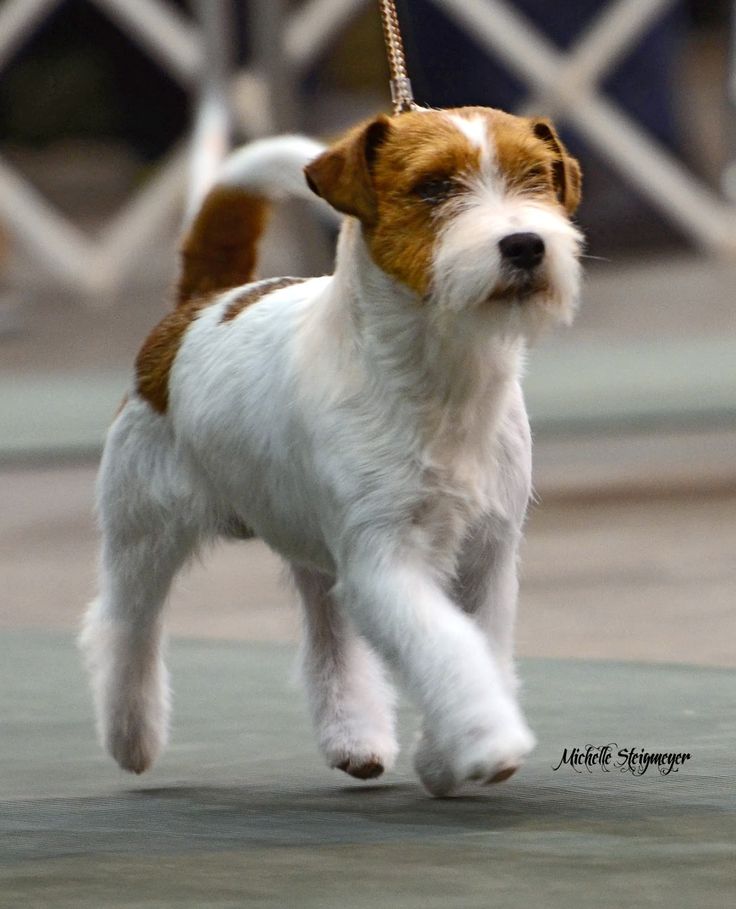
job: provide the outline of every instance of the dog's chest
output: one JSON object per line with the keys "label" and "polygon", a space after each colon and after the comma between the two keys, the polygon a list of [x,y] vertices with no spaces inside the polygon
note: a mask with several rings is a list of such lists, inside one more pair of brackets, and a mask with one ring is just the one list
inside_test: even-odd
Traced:
{"label": "dog's chest", "polygon": [[430,448],[425,455],[425,465],[420,473],[416,498],[411,515],[411,526],[414,537],[428,549],[438,564],[450,569],[470,528],[485,516],[497,515],[503,518],[504,510],[499,498],[496,481],[497,465],[491,445],[474,448],[453,445]]}

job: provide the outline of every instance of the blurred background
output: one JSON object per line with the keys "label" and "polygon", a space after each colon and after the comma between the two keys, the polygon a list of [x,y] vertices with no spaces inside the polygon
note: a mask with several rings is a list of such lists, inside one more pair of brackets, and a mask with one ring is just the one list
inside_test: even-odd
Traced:
{"label": "blurred background", "polygon": [[[480,104],[552,116],[584,168],[585,192],[578,218],[588,238],[586,287],[579,317],[572,328],[545,339],[531,355],[526,385],[536,444],[537,503],[532,510],[524,561],[520,650],[523,655],[604,657],[736,665],[734,602],[736,531],[736,48],[733,4],[727,0],[406,0],[399,4],[415,96],[429,106]],[[95,535],[92,513],[94,466],[105,430],[129,381],[131,364],[141,340],[169,305],[182,214],[201,194],[229,145],[265,134],[294,129],[328,138],[361,117],[391,107],[377,3],[365,0],[1,0],[0,9],[0,623],[5,627],[72,628],[94,587]],[[179,634],[292,641],[296,627],[273,557],[258,543],[218,549],[208,570],[195,569],[178,591],[171,626]],[[309,209],[295,206],[276,213],[263,251],[262,275],[329,272],[334,237]]]}

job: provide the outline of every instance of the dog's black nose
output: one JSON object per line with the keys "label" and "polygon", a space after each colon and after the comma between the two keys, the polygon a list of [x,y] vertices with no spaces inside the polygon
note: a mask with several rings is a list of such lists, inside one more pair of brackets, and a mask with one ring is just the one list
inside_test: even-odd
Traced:
{"label": "dog's black nose", "polygon": [[545,254],[545,244],[541,237],[534,233],[519,233],[509,235],[501,239],[498,245],[503,258],[516,268],[529,270],[539,265]]}

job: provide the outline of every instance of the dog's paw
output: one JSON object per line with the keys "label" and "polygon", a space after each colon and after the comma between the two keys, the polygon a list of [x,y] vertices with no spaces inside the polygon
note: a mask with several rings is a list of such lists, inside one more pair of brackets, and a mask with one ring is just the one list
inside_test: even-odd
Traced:
{"label": "dog's paw", "polygon": [[156,672],[147,677],[145,685],[118,679],[119,684],[115,685],[112,679],[108,681],[107,691],[115,692],[99,704],[98,727],[103,745],[122,769],[139,775],[150,768],[166,747],[169,733],[170,703],[168,677],[164,665],[159,665]]}
{"label": "dog's paw", "polygon": [[107,750],[123,770],[139,775],[149,769],[165,748],[168,737],[166,723],[152,724],[133,712],[117,716],[104,734],[104,743]]}
{"label": "dog's paw", "polygon": [[166,746],[168,736],[170,709],[170,695],[168,674],[158,649],[154,647],[142,656],[127,626],[114,624],[101,617],[102,608],[99,600],[89,607],[79,642],[90,673],[95,705],[97,733],[101,744],[123,770],[139,774],[149,769]]}
{"label": "dog's paw", "polygon": [[464,783],[469,781],[487,784],[500,782],[509,778],[520,766],[535,744],[534,737],[522,719],[499,726],[472,729],[461,735],[449,746],[440,747],[427,731],[421,735],[415,752],[414,765],[423,785],[432,796],[439,797],[449,795]]}
{"label": "dog's paw", "polygon": [[323,743],[323,752],[329,767],[341,770],[349,775],[362,780],[375,779],[393,767],[398,751],[398,745],[393,738],[386,736],[379,736],[361,741],[355,740],[333,741],[328,744]]}

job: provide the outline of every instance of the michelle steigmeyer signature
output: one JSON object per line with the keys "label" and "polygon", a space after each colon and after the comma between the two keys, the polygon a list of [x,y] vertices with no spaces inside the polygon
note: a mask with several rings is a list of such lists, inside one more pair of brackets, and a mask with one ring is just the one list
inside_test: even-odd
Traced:
{"label": "michelle steigmeyer signature", "polygon": [[656,768],[663,776],[677,771],[691,758],[691,754],[686,752],[664,752],[648,751],[641,746],[627,747],[619,747],[616,742],[602,745],[593,745],[565,747],[558,763],[552,768],[554,772],[565,765],[580,773],[587,771],[591,773],[597,770],[608,772],[614,770],[635,775],[642,775],[652,768]]}

